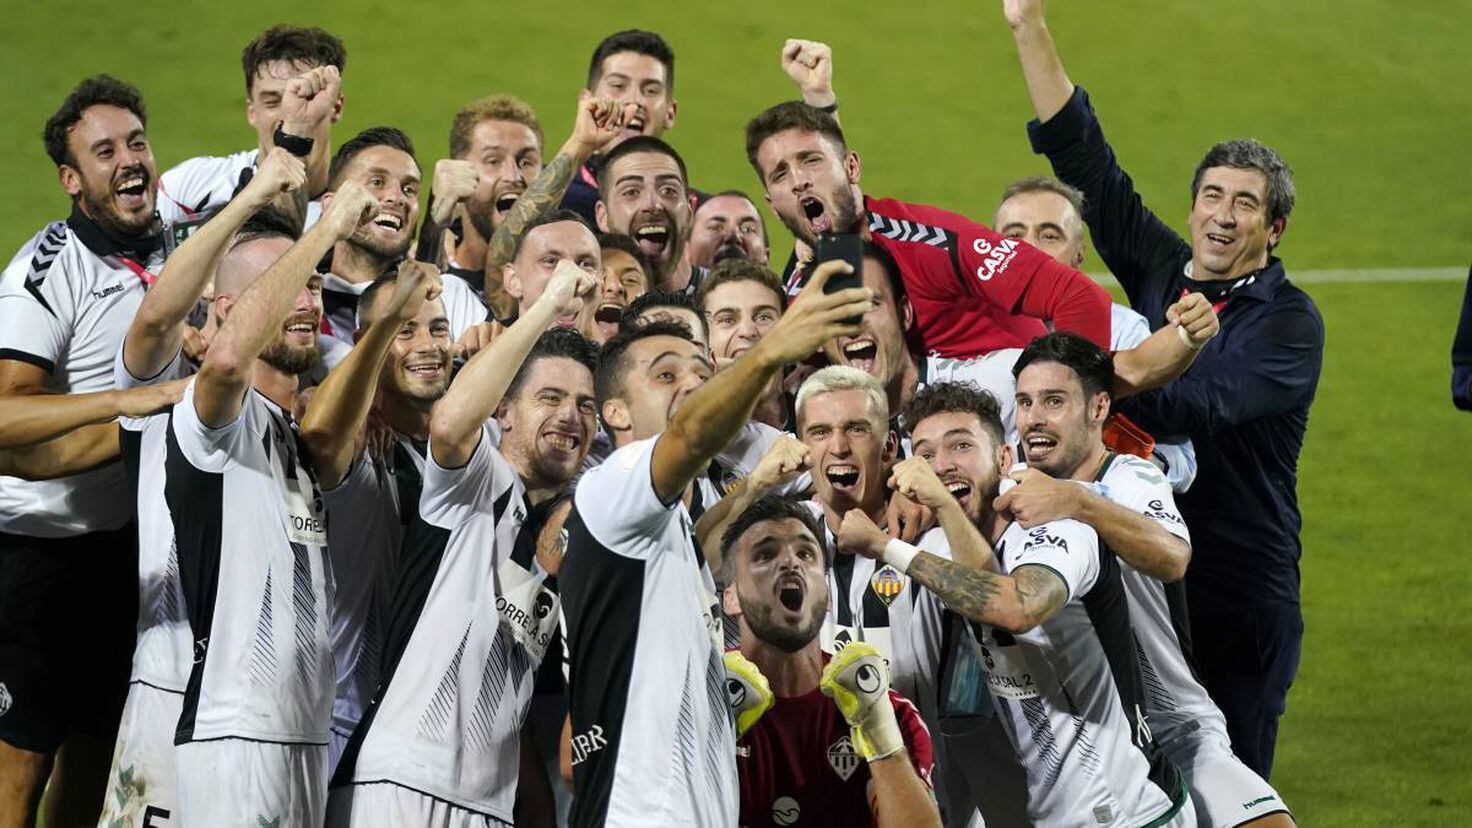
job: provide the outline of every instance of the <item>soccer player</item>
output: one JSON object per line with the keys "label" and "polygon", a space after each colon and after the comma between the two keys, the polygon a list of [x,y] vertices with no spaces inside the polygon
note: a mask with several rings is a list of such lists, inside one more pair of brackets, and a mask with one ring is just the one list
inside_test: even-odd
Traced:
{"label": "soccer player", "polygon": [[769,241],[763,219],[755,203],[741,190],[727,190],[700,200],[694,212],[688,255],[690,262],[693,266],[709,270],[722,261],[734,258],[749,260],[763,266],[768,265]]}
{"label": "soccer player", "polygon": [[695,342],[709,353],[709,324],[689,293],[681,292],[653,290],[646,292],[628,305],[620,325],[621,331],[655,320],[675,322],[689,329]]}
{"label": "soccer player", "polygon": [[[598,148],[602,152],[627,139],[640,135],[658,137],[674,125],[678,104],[674,97],[674,53],[658,33],[630,28],[610,35],[597,44],[590,61],[586,89],[590,96],[613,99],[630,113],[610,145]],[[600,195],[600,169],[604,159],[599,155],[591,154],[575,160],[576,176],[567,178],[562,189],[561,206],[579,213],[591,224],[596,225],[595,207]]]}
{"label": "soccer player", "polygon": [[1299,661],[1303,629],[1299,599],[1300,515],[1296,490],[1298,461],[1322,365],[1325,326],[1312,298],[1290,282],[1277,255],[1294,203],[1293,173],[1275,151],[1253,140],[1226,141],[1213,146],[1198,164],[1191,183],[1188,242],[1145,206],[1107,141],[1086,93],[1071,82],[1054,47],[1039,0],[1008,0],[1003,12],[1012,30],[1036,119],[1027,126],[1034,150],[1047,156],[1056,176],[1086,194],[1084,217],[1102,260],[1124,288],[1134,308],[1156,326],[1183,291],[1200,291],[1220,308],[1223,330],[1186,375],[1162,389],[1126,402],[1120,410],[1150,433],[1190,437],[1204,474],[1177,501],[1192,531],[1194,554],[1187,581],[1195,655],[1203,682],[1225,715],[1234,752],[1265,780],[1270,775],[1278,724]]}
{"label": "soccer player", "polygon": [[[346,51],[341,39],[321,29],[277,25],[267,29],[246,45],[241,55],[246,91],[246,119],[257,135],[257,147],[222,157],[202,156],[189,159],[164,172],[159,181],[160,211],[169,231],[168,242],[174,249],[243,188],[271,148],[281,146],[304,160],[309,176],[303,194],[315,201],[327,187],[328,162],[331,152],[331,126],[342,114],[341,73],[345,68]],[[320,205],[314,201],[295,213],[310,222],[320,213]],[[282,208],[293,206],[283,200]]]}
{"label": "soccer player", "polygon": [[746,510],[724,531],[723,600],[727,613],[740,619],[741,649],[727,654],[728,688],[735,688],[738,721],[737,764],[741,783],[741,825],[796,824],[804,819],[835,825],[940,826],[940,816],[927,786],[932,767],[930,735],[915,706],[896,691],[865,686],[868,698],[853,732],[834,700],[843,697],[841,678],[859,671],[841,669],[851,660],[873,664],[875,682],[889,673],[878,653],[855,643],[833,659],[820,649],[818,635],[828,609],[827,556],[815,517],[802,503],[778,497],[764,497]]}
{"label": "soccer player", "polygon": [[620,143],[603,157],[599,172],[599,200],[595,209],[597,225],[603,232],[620,233],[632,237],[655,266],[656,274],[655,285],[662,290],[695,292],[705,271],[692,266],[686,254],[693,218],[693,211],[684,161],[672,147],[655,137],[636,136]]}
{"label": "soccer player", "polygon": [[[725,259],[702,283],[696,300],[707,322],[712,355],[718,366],[727,364],[753,347],[780,318],[786,304],[786,296],[779,278],[763,265],[744,258]],[[776,428],[785,428],[790,422],[790,405],[785,389],[786,378],[777,378],[757,406],[754,419]]]}
{"label": "soccer player", "polygon": [[[1087,250],[1082,216],[1083,194],[1075,188],[1048,176],[1031,176],[1013,182],[1006,186],[997,208],[993,225],[1004,237],[1022,239],[1062,263],[1080,269]],[[1188,440],[1178,444],[1154,443],[1148,459],[1161,467],[1176,492],[1186,491],[1195,477],[1196,463],[1194,451]],[[1149,337],[1151,332],[1147,319],[1126,306],[1111,302],[1111,351],[1115,352],[1135,347]]]}
{"label": "soccer player", "polygon": [[1118,560],[1086,525],[1067,520],[1048,522],[1026,529],[992,507],[1001,478],[1013,463],[994,397],[968,384],[944,383],[922,390],[906,412],[917,456],[895,466],[893,485],[935,509],[954,561],[886,537],[861,510],[849,511],[839,529],[839,546],[883,562],[940,596],[949,608],[969,619],[995,707],[1027,777],[1029,821],[1037,826],[1075,826],[1085,824],[1196,825],[1184,780],[1151,737],[1144,711],[1145,694]]}
{"label": "soccer player", "polygon": [[430,557],[411,549],[404,568],[412,577],[398,586],[384,678],[372,708],[357,729],[335,777],[328,825],[512,825],[519,781],[544,782],[539,768],[520,781],[523,723],[532,692],[532,681],[559,620],[555,583],[533,557],[541,514],[579,470],[595,426],[592,346],[573,330],[549,329],[560,315],[577,314],[596,277],[565,259],[539,299],[504,334],[466,363],[433,411],[418,517],[449,535],[441,551]]}
{"label": "soccer player", "polygon": [[[932,207],[864,196],[860,188],[861,165],[858,153],[850,150],[833,115],[803,102],[792,101],[773,106],[756,115],[746,126],[746,153],[777,216],[801,243],[812,250],[821,232],[859,233],[886,251],[897,267],[915,312],[916,330],[927,352],[950,358],[971,358],[1007,348],[1020,347],[1046,330],[1041,320],[1050,320],[1057,328],[1078,331],[1105,345],[1109,340],[1108,294],[1085,275],[961,215]],[[801,283],[804,270],[799,266],[792,274],[788,291]]]}
{"label": "soccer player", "polygon": [[[123,468],[115,464],[86,473],[40,483],[0,478],[0,679],[6,689],[0,725],[0,825],[30,824],[44,786],[51,775],[49,819],[71,823],[95,820],[106,778],[106,766],[126,691],[136,609],[133,507]],[[0,419],[0,432],[22,445],[25,429],[16,414],[42,425],[89,418],[99,401],[85,393],[113,390],[112,362],[146,287],[161,263],[163,242],[155,223],[156,166],[147,134],[144,101],[136,88],[105,75],[82,80],[45,124],[43,141],[71,203],[71,215],[44,227],[17,252],[0,279],[0,397],[31,397],[25,409],[10,407]],[[84,440],[117,427],[102,423],[60,438]]]}
{"label": "soccer player", "polygon": [[619,323],[630,304],[649,290],[653,280],[653,267],[632,238],[617,234],[599,234],[598,238],[603,266],[601,293],[591,309],[592,318],[585,328],[591,339],[600,344],[605,343],[617,333]]}
{"label": "soccer player", "polygon": [[[333,191],[349,180],[368,190],[377,201],[379,213],[347,239],[333,246],[330,270],[323,274],[323,299],[328,333],[340,342],[350,345],[358,328],[356,313],[360,296],[367,286],[390,271],[409,252],[419,211],[420,173],[412,142],[404,132],[392,127],[375,127],[363,131],[342,144],[333,156],[329,171],[328,192],[323,195],[324,206],[331,201]],[[448,274],[442,280],[442,299],[446,308],[453,338],[458,339],[467,329],[486,320],[488,315],[485,305],[464,279]]]}
{"label": "soccer player", "polygon": [[[192,643],[181,585],[173,523],[165,498],[165,458],[170,416],[165,412],[150,417],[123,419],[121,425],[127,466],[137,488],[138,586],[137,638],[127,698],[114,750],[102,822],[133,826],[165,823],[178,809],[174,738],[190,669]],[[206,224],[174,250],[132,319],[113,367],[118,388],[145,389],[189,377],[195,368],[182,354],[187,319],[213,280],[218,265],[226,274],[225,289],[210,300],[202,337],[212,337],[239,290],[229,284],[230,274],[246,269],[257,274],[269,264],[274,253],[297,234],[295,221],[269,207],[283,192],[299,191],[306,181],[304,163],[280,147],[270,149],[247,185]]]}
{"label": "soccer player", "polygon": [[175,735],[180,825],[229,824],[242,818],[267,823],[320,824],[325,804],[327,745],[334,686],[329,630],[331,570],[325,554],[326,526],[321,495],[292,421],[299,375],[318,361],[317,331],[322,318],[320,279],[314,265],[334,246],[383,213],[367,190],[354,182],[343,182],[325,206],[322,218],[295,243],[277,234],[249,239],[225,257],[215,278],[216,302],[228,301],[228,311],[182,401],[173,408],[167,436],[165,498],[173,523],[181,583],[193,639],[193,659]]}
{"label": "soccer player", "polygon": [[722,628],[711,575],[693,544],[686,503],[694,480],[749,419],[758,396],[783,366],[807,357],[823,340],[852,330],[841,320],[862,310],[873,298],[862,288],[823,294],[827,279],[846,266],[836,263],[818,268],[810,285],[766,338],[733,365],[714,375],[707,357],[679,325],[655,322],[622,333],[602,349],[596,380],[600,414],[615,444],[614,454],[580,478],[566,525],[567,551],[558,573],[566,614],[571,673],[569,688],[575,797],[570,819],[572,825],[688,824],[729,826],[737,820],[738,804],[734,738],[720,657]]}
{"label": "soccer player", "polygon": [[[601,247],[596,235],[575,212],[559,209],[551,215],[537,219],[527,227],[509,263],[501,268],[506,292],[517,304],[516,319],[529,311],[538,303],[563,261],[570,262],[596,279],[602,277]],[[578,314],[563,314],[554,321],[557,326],[576,329],[587,322],[581,302]]]}

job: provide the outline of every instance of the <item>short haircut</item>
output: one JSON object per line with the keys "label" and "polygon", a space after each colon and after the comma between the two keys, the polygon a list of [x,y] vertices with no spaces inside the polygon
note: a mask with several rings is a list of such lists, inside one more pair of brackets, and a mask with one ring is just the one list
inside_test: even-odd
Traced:
{"label": "short haircut", "polygon": [[509,261],[514,262],[519,255],[527,238],[531,235],[532,231],[543,226],[563,222],[570,222],[578,224],[596,236],[596,232],[582,215],[569,209],[563,208],[548,214],[539,216],[531,221],[520,235],[516,237],[511,257]]}
{"label": "short haircut", "polygon": [[602,76],[602,64],[607,57],[623,52],[631,52],[654,58],[665,67],[667,89],[673,92],[675,75],[674,54],[667,42],[656,32],[637,29],[628,29],[610,35],[602,40],[595,49],[591,58],[588,72],[587,89],[594,90]]}
{"label": "short haircut", "polygon": [[342,40],[319,27],[300,27],[278,24],[267,29],[247,44],[241,55],[247,97],[251,94],[256,76],[263,65],[278,60],[305,64],[312,67],[335,66],[341,71],[345,70],[346,50]]}
{"label": "short haircut", "polygon": [[948,381],[929,385],[918,391],[901,416],[904,428],[913,435],[916,427],[924,420],[937,414],[950,413],[970,414],[976,416],[993,441],[994,449],[1006,445],[1005,429],[1002,422],[1000,404],[996,396],[970,381]]}
{"label": "short haircut", "polygon": [[1292,170],[1275,150],[1253,139],[1238,139],[1218,143],[1211,147],[1195,169],[1191,186],[1191,195],[1193,202],[1199,191],[1206,170],[1213,167],[1225,167],[1256,170],[1264,175],[1266,181],[1267,221],[1270,225],[1281,218],[1286,220],[1294,207],[1296,194]]}
{"label": "short haircut", "polygon": [[69,93],[60,106],[46,121],[42,135],[46,153],[57,166],[76,164],[76,159],[72,157],[67,140],[69,132],[82,118],[87,109],[96,105],[110,105],[125,109],[133,113],[145,128],[147,124],[146,108],[140,91],[135,87],[106,74],[100,74],[83,80]]}
{"label": "short haircut", "polygon": [[574,329],[554,327],[541,334],[523,362],[503,395],[503,399],[510,400],[518,397],[535,364],[540,360],[554,358],[566,358],[586,367],[590,373],[596,375],[598,364],[598,348]]}
{"label": "short haircut", "polygon": [[898,263],[890,253],[883,247],[871,241],[865,240],[862,245],[863,257],[872,259],[881,265],[885,273],[897,314],[902,300],[907,299],[907,290]]}
{"label": "short haircut", "polygon": [[745,191],[738,189],[728,189],[723,191],[711,194],[692,190],[696,195],[696,204],[694,212],[696,213],[712,200],[721,197],[737,197],[747,201],[753,207],[762,230],[764,245],[769,245],[770,242],[765,220],[761,213],[759,205]]}
{"label": "short haircut", "polygon": [[847,154],[847,145],[842,131],[837,121],[832,115],[801,101],[787,101],[768,108],[750,120],[746,126],[746,149],[749,162],[765,187],[765,176],[757,160],[759,148],[771,136],[790,129],[818,133],[834,142],[841,156]]}
{"label": "short haircut", "polygon": [[889,430],[889,407],[886,393],[875,378],[866,372],[849,366],[830,365],[809,376],[798,389],[794,404],[797,421],[802,422],[806,401],[819,394],[849,390],[862,391],[870,403],[868,407],[876,430],[882,434]]}
{"label": "short haircut", "polygon": [[[719,581],[729,584],[734,580],[734,563],[733,548],[747,530],[758,524],[792,519],[799,522],[812,536],[820,550],[824,550],[823,533],[816,517],[803,501],[796,498],[772,494],[768,494],[759,499],[742,512],[727,526],[720,539],[722,552]],[[825,550],[823,557],[826,569],[828,558]]]}
{"label": "short haircut", "polygon": [[246,220],[231,238],[227,251],[257,240],[272,238],[286,238],[294,243],[300,239],[302,230],[299,222],[274,205],[267,205],[259,210]]}
{"label": "short haircut", "polygon": [[544,136],[538,119],[533,109],[522,99],[510,94],[499,94],[471,102],[460,109],[454,117],[449,134],[449,153],[452,158],[461,159],[469,153],[471,133],[477,125],[485,121],[501,121],[521,124],[529,128],[535,134],[539,148],[544,142]]}
{"label": "short haircut", "polygon": [[780,279],[773,271],[758,263],[746,259],[732,258],[717,263],[701,283],[697,292],[696,303],[704,313],[709,294],[720,286],[729,283],[747,281],[756,283],[769,290],[776,296],[776,304],[779,309],[786,309],[787,299],[784,287]]}
{"label": "short haircut", "polygon": [[1068,331],[1056,331],[1035,339],[1024,348],[1013,366],[1013,376],[1017,379],[1025,368],[1034,363],[1054,362],[1072,370],[1078,378],[1086,399],[1101,391],[1112,395],[1114,375],[1113,362],[1108,352],[1087,338]]}
{"label": "short haircut", "polygon": [[[395,286],[398,280],[398,270],[395,266],[370,283],[359,296],[356,308],[356,316],[360,329],[365,329],[377,320],[373,318],[373,307],[380,293]],[[440,301],[443,307],[443,296],[434,301]]]}
{"label": "short haircut", "polygon": [[[704,314],[696,304],[694,299],[686,292],[651,289],[630,302],[622,315],[620,325],[621,333],[624,328],[653,323],[637,322],[638,318],[649,310],[657,308],[675,308],[687,310],[698,318],[705,337],[709,336],[708,323]],[[692,337],[697,332],[691,331]]]}
{"label": "short haircut", "polygon": [[601,408],[608,400],[621,397],[625,392],[626,386],[624,374],[628,371],[628,351],[638,341],[657,336],[670,336],[694,343],[691,331],[683,323],[661,320],[653,320],[643,324],[623,328],[603,346],[598,356],[595,378],[595,392],[601,415]]}
{"label": "short haircut", "polygon": [[676,162],[683,185],[688,186],[688,177],[686,165],[679,153],[666,142],[656,136],[638,135],[623,141],[602,157],[598,170],[598,185],[600,197],[606,202],[611,181],[612,170],[618,160],[635,153],[654,153],[666,155]]}
{"label": "short haircut", "polygon": [[385,146],[400,150],[409,155],[418,167],[413,143],[409,136],[397,127],[379,126],[365,129],[341,145],[333,156],[330,165],[328,177],[328,190],[335,190],[340,183],[344,170],[363,151],[378,146]]}
{"label": "short haircut", "polygon": [[1072,206],[1077,222],[1073,230],[1082,233],[1085,197],[1082,191],[1054,177],[1045,175],[1032,175],[1012,182],[1005,187],[998,203],[999,205],[1018,195],[1043,192],[1055,194],[1065,199]]}
{"label": "short haircut", "polygon": [[601,250],[616,250],[631,256],[641,269],[646,279],[646,288],[651,287],[655,284],[656,278],[654,267],[652,263],[633,238],[625,234],[609,233],[597,233],[597,238]]}

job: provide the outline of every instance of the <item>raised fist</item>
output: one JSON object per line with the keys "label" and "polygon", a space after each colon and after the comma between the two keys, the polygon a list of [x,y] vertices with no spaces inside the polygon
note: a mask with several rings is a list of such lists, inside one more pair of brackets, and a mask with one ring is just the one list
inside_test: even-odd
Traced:
{"label": "raised fist", "polygon": [[282,102],[284,131],[305,137],[309,130],[330,116],[339,97],[341,78],[338,68],[334,66],[324,66],[314,68],[290,80],[286,87]]}
{"label": "raised fist", "polygon": [[338,239],[345,239],[351,236],[359,226],[368,220],[378,208],[378,201],[361,185],[354,181],[344,181],[332,195],[331,200],[323,212],[321,220],[328,222]]}
{"label": "raised fist", "polygon": [[799,39],[787,39],[781,53],[781,64],[784,71],[798,87],[806,103],[819,107],[829,106],[837,101],[832,89],[832,60],[831,47],[821,42]]}
{"label": "raised fist", "polygon": [[272,147],[260,161],[247,189],[259,196],[258,203],[265,205],[281,193],[296,190],[305,183],[306,173],[304,161],[281,147]]}
{"label": "raised fist", "polygon": [[470,161],[455,159],[443,159],[436,162],[432,185],[433,207],[431,215],[434,222],[442,227],[449,221],[457,204],[469,198],[474,192],[479,182],[479,175]]}

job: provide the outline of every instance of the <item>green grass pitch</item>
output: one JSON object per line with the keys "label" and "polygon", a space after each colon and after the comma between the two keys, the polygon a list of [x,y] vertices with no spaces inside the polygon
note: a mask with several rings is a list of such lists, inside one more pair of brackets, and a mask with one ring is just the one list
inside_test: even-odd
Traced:
{"label": "green grass pitch", "polygon": [[[235,6],[196,2],[126,5],[64,2],[19,4],[6,12],[0,141],[13,196],[0,204],[0,246],[9,251],[67,207],[38,138],[43,121],[78,78],[105,70],[139,85],[149,99],[152,137],[161,168],[196,154],[222,154],[249,146],[238,54],[244,43],[267,24],[283,21],[328,26],[349,44],[345,113],[337,138],[378,123],[402,126],[416,139],[425,169],[445,153],[449,118],[461,103],[495,91],[514,91],[539,109],[551,150],[565,136],[591,48],[603,34],[631,25],[659,29],[676,47],[679,118],[668,138],[685,154],[698,186],[755,188],[743,151],[742,124],[762,106],[793,96],[776,56],[787,35],[826,40],[835,47],[836,84],[850,141],[864,156],[867,191],[946,206],[986,220],[1004,182],[1044,168],[1027,147],[1022,125],[1030,113],[998,0],[971,2],[807,4],[761,0],[737,3],[509,4],[446,0],[435,4],[331,1],[306,5],[272,0]],[[1282,727],[1274,782],[1305,825],[1472,825],[1472,632],[1466,519],[1472,516],[1472,418],[1449,408],[1447,352],[1462,288],[1451,282],[1310,284],[1328,327],[1325,367],[1301,465],[1306,636],[1303,664]],[[1472,208],[1465,152],[1472,135],[1466,32],[1472,31],[1472,5],[1462,0],[1245,0],[1223,5],[1160,0],[1054,0],[1049,20],[1073,79],[1089,88],[1110,137],[1150,203],[1179,228],[1185,222],[1190,171],[1206,147],[1223,137],[1254,136],[1277,147],[1297,170],[1298,206],[1280,253],[1290,269],[1459,266],[1472,259]],[[786,233],[774,225],[774,260],[789,249]]]}

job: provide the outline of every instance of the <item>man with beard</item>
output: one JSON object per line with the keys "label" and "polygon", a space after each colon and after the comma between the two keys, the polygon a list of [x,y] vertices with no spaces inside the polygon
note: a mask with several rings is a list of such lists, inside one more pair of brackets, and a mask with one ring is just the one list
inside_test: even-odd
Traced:
{"label": "man with beard", "polygon": [[[113,466],[42,483],[0,478],[0,674],[7,713],[0,717],[0,826],[30,824],[48,776],[52,776],[48,819],[71,823],[95,820],[111,748],[126,691],[136,597],[136,535],[129,524],[134,510],[123,467]],[[0,277],[0,396],[31,398],[26,408],[34,424],[76,422],[78,410],[97,404],[72,394],[113,390],[112,364],[131,319],[163,258],[155,211],[156,166],[148,139],[144,104],[138,89],[105,75],[82,80],[45,124],[44,143],[73,206],[69,218],[48,224],[20,249]],[[12,407],[0,422],[0,432],[13,438],[28,429]],[[60,438],[82,440],[116,426],[104,422]],[[52,775],[54,754],[64,744],[62,758]]]}
{"label": "man with beard", "polygon": [[331,569],[325,554],[326,526],[321,496],[292,420],[299,376],[319,360],[317,333],[322,317],[320,277],[313,266],[334,246],[382,213],[367,189],[348,181],[339,187],[320,220],[295,243],[278,235],[246,238],[224,257],[215,278],[215,305],[223,320],[181,402],[173,407],[167,438],[164,496],[173,524],[181,585],[193,640],[193,658],[175,734],[180,825],[228,824],[243,818],[264,823],[319,824],[324,812],[328,731],[333,699],[333,666],[329,634]]}
{"label": "man with beard", "polygon": [[[1026,822],[1040,826],[1110,824],[1192,826],[1196,824],[1182,776],[1153,740],[1144,715],[1145,693],[1118,562],[1088,526],[1065,519],[1025,529],[994,508],[993,500],[1014,456],[1006,444],[995,398],[967,383],[941,383],[921,391],[906,412],[917,456],[895,466],[892,485],[935,509],[954,561],[888,537],[859,509],[845,515],[839,531],[839,546],[882,563],[938,595],[950,609],[971,622],[967,634],[985,667],[985,680],[998,716],[1026,777]],[[984,782],[989,775],[970,765],[967,782]]]}
{"label": "man with beard", "polygon": [[[835,117],[803,102],[792,101],[772,106],[752,119],[746,126],[747,155],[777,216],[802,244],[813,249],[821,232],[859,233],[886,252],[896,265],[915,313],[917,339],[926,352],[949,358],[972,358],[1007,348],[1018,348],[1045,332],[1044,319],[1061,329],[1077,331],[1104,345],[1109,342],[1109,295],[1085,275],[959,214],[933,207],[865,196],[860,189],[861,162],[858,153],[849,149]],[[806,265],[794,269],[788,292],[802,283]]]}
{"label": "man with beard", "polygon": [[[587,95],[615,100],[628,114],[612,144],[597,149],[606,150],[629,138],[641,135],[657,137],[673,126],[678,106],[673,94],[674,78],[674,56],[670,47],[658,33],[631,29],[615,33],[602,40],[595,49],[590,60],[586,89]],[[568,172],[576,171],[576,175],[567,177],[559,189],[562,207],[576,212],[591,224],[596,224],[595,210],[600,194],[600,169],[605,160],[602,156],[591,154],[579,159]]]}
{"label": "man with beard", "polygon": [[601,352],[596,381],[601,416],[616,448],[610,458],[581,476],[564,529],[568,540],[559,575],[566,610],[570,672],[571,749],[575,791],[570,825],[686,824],[734,825],[739,808],[734,739],[720,656],[722,629],[711,576],[692,539],[687,505],[693,483],[748,421],[758,396],[783,366],[807,357],[823,340],[853,330],[842,321],[867,306],[872,297],[862,288],[823,293],[824,283],[847,265],[832,262],[818,268],[809,287],[763,341],[735,363],[715,375],[706,355],[679,325],[655,321],[620,333]]}
{"label": "man with beard", "polygon": [[657,137],[638,136],[625,140],[604,156],[598,177],[600,197],[595,209],[598,227],[603,231],[625,234],[635,239],[656,270],[655,285],[662,290],[694,292],[706,271],[693,267],[685,255],[693,218],[685,164],[677,152]]}
{"label": "man with beard", "polygon": [[[827,612],[827,553],[819,539],[821,532],[812,513],[798,501],[766,496],[746,510],[724,531],[723,600],[728,614],[740,618],[741,650],[727,654],[728,686],[738,718],[737,764],[741,783],[741,825],[791,825],[806,817],[831,825],[940,826],[940,818],[927,784],[932,769],[930,735],[913,704],[888,687],[887,670],[877,652],[857,642],[832,659],[819,647],[818,633]],[[854,696],[850,678],[865,667],[871,665],[865,679],[882,679],[882,686],[864,686],[869,697],[861,716],[840,712],[841,684]],[[844,669],[857,660],[859,669]]]}
{"label": "man with beard", "polygon": [[[159,180],[160,211],[169,232],[168,243],[175,249],[247,184],[273,146],[284,148],[305,161],[308,181],[302,191],[303,201],[319,197],[326,186],[331,145],[331,126],[342,114],[341,73],[345,67],[346,51],[341,39],[319,28],[276,25],[266,30],[246,45],[241,55],[246,91],[246,119],[257,135],[258,147],[221,157],[201,156],[187,160],[163,173]],[[321,206],[314,201],[303,208],[284,201],[280,206],[294,209],[297,220],[315,221]]]}
{"label": "man with beard", "polygon": [[[560,617],[555,584],[533,556],[541,514],[579,470],[595,425],[592,348],[576,331],[548,330],[559,316],[576,315],[595,278],[571,261],[563,260],[540,298],[501,337],[467,361],[433,411],[418,516],[449,535],[438,554],[427,558],[411,548],[395,598],[383,680],[334,777],[329,825],[512,825],[517,798],[524,715],[531,697],[533,676]],[[525,781],[545,783],[539,767]]]}
{"label": "man with beard", "polygon": [[[330,204],[334,191],[346,182],[355,182],[376,198],[379,212],[347,239],[333,246],[330,271],[323,274],[323,301],[326,314],[326,332],[339,341],[350,346],[358,326],[356,315],[360,296],[367,286],[389,272],[409,251],[419,210],[420,172],[409,136],[394,127],[371,127],[339,146],[330,166],[327,192],[322,197],[323,206]],[[447,274],[442,280],[444,302],[453,339],[488,317],[486,307],[467,282],[458,277]]]}
{"label": "man with beard", "polygon": [[[756,344],[780,318],[787,302],[779,278],[763,265],[744,258],[732,258],[721,262],[701,284],[696,300],[708,324],[711,353],[719,367],[739,357]],[[784,385],[786,378],[777,378],[756,408],[755,419],[775,428],[786,428],[790,419],[790,408]]]}
{"label": "man with beard", "polygon": [[1074,519],[1094,529],[1103,545],[1118,556],[1143,676],[1151,691],[1144,698],[1152,734],[1189,782],[1199,822],[1213,828],[1240,825],[1289,826],[1293,824],[1278,793],[1233,755],[1224,718],[1194,675],[1189,659],[1190,641],[1183,579],[1191,556],[1190,536],[1165,480],[1154,467],[1136,457],[1111,453],[1103,442],[1103,425],[1110,403],[1108,355],[1090,342],[1060,331],[1032,342],[1016,362],[1018,428],[1028,469],[1011,473],[1018,484],[996,500],[995,509],[1011,513],[1024,530],[1055,520]]}
{"label": "man with beard", "polygon": [[709,270],[722,261],[733,258],[749,260],[763,266],[767,266],[769,241],[763,219],[755,203],[741,190],[728,190],[702,199],[695,209],[688,251],[689,262],[695,267]]}

